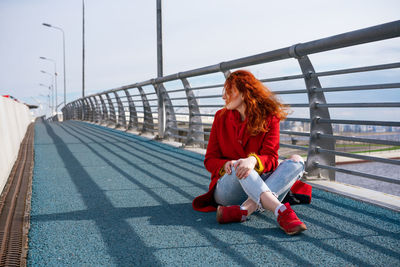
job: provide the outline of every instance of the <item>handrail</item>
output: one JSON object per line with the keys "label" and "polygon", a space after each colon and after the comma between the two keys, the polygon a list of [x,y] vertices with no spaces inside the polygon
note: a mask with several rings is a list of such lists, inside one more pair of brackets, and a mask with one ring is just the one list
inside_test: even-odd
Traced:
{"label": "handrail", "polygon": [[108,93],[110,92],[133,88],[140,86],[151,85],[155,83],[163,83],[169,81],[209,74],[231,69],[239,68],[258,64],[271,62],[295,57],[299,57],[320,52],[347,47],[356,45],[398,37],[400,36],[400,20],[395,21],[375,26],[329,37],[295,45],[251,56],[229,61],[205,67],[177,73],[162,77],[120,87],[109,90],[101,93]]}
{"label": "handrail", "polygon": [[[206,145],[214,112],[210,111],[223,107],[222,101],[218,102],[212,100],[221,96],[214,91],[208,94],[208,89],[222,88],[224,84],[203,85],[192,87],[188,78],[218,73],[222,73],[226,76],[234,69],[272,62],[292,58],[297,60],[301,70],[300,74],[259,79],[263,82],[272,82],[304,79],[305,88],[282,90],[275,90],[274,93],[282,96],[293,95],[307,95],[309,102],[291,104],[291,108],[308,109],[310,118],[288,117],[285,123],[301,123],[309,125],[309,130],[289,130],[281,127],[281,134],[290,136],[292,144],[280,143],[281,148],[307,151],[307,159],[306,170],[309,176],[335,180],[335,171],[356,174],[367,178],[394,183],[393,179],[370,174],[364,174],[335,167],[335,155],[370,161],[400,165],[398,160],[342,152],[335,149],[336,141],[375,144],[396,147],[400,145],[398,141],[377,139],[333,134],[333,128],[339,125],[358,125],[392,127],[400,127],[400,121],[374,121],[331,118],[329,110],[340,108],[400,108],[400,102],[377,102],[373,100],[367,103],[355,101],[351,103],[345,99],[336,103],[327,101],[324,94],[328,94],[352,91],[356,92],[376,90],[400,90],[400,82],[373,83],[361,85],[322,87],[319,78],[328,76],[394,69],[400,69],[399,62],[316,72],[308,55],[392,38],[400,37],[400,20],[392,22],[278,49],[254,55],[152,79],[115,88],[81,98],[67,104],[63,109],[64,119],[86,120],[115,127],[123,127],[127,130],[134,128],[141,132],[158,133],[158,138],[173,138],[184,145]],[[170,90],[165,89],[164,83],[176,80],[182,84]],[[297,139],[308,139],[308,145],[296,145]],[[157,97],[148,98],[151,94]],[[194,94],[200,91],[200,95]]]}

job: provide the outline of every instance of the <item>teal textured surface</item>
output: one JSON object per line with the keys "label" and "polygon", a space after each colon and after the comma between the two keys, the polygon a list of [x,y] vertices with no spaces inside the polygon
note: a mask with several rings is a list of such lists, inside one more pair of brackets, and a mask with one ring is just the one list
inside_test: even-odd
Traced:
{"label": "teal textured surface", "polygon": [[284,234],[279,228],[272,213],[266,212],[253,215],[246,223],[219,225],[215,219],[215,213],[202,213],[192,210],[191,203],[194,197],[206,191],[210,177],[203,165],[204,156],[124,132],[82,122],[69,121],[61,123],[38,122],[35,126],[35,157],[28,262],[29,266],[183,266],[235,266],[239,265],[252,266],[400,266],[400,214],[395,212],[319,190],[313,190],[312,204],[292,207],[309,229],[299,236],[290,237]]}

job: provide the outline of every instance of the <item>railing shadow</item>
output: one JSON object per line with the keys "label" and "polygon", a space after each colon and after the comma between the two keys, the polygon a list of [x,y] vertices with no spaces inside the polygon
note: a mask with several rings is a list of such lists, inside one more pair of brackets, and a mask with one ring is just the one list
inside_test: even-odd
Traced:
{"label": "railing shadow", "polygon": [[[56,145],[58,154],[64,159],[64,163],[88,210],[81,210],[48,214],[33,215],[31,220],[36,222],[59,221],[69,220],[74,221],[87,220],[94,221],[99,229],[111,257],[120,266],[132,264],[132,258],[139,258],[147,265],[161,265],[160,253],[173,253],[174,249],[190,249],[214,251],[216,255],[223,255],[226,265],[230,262],[239,265],[253,266],[261,263],[272,265],[275,259],[290,265],[310,266],[323,264],[328,262],[367,266],[372,266],[371,261],[352,250],[347,251],[340,248],[349,246],[340,242],[356,244],[367,248],[372,254],[385,255],[398,258],[400,254],[395,249],[387,248],[366,239],[372,236],[370,232],[386,237],[390,237],[391,232],[378,226],[372,226],[362,221],[366,217],[374,217],[375,213],[371,212],[360,218],[356,217],[350,220],[338,210],[327,209],[326,206],[341,205],[341,209],[352,210],[352,206],[334,203],[321,193],[315,192],[314,201],[318,201],[318,205],[295,208],[299,215],[311,229],[298,237],[288,237],[278,228],[272,215],[267,213],[254,215],[246,224],[218,225],[215,221],[215,213],[199,213],[192,210],[191,201],[199,192],[205,192],[209,179],[205,174],[197,174],[182,164],[199,163],[201,159],[194,160],[190,155],[174,149],[164,152],[159,144],[157,151],[153,151],[151,142],[139,140],[135,143],[119,142],[130,138],[122,135],[121,139],[114,136],[108,129],[77,122],[65,122],[61,124],[45,124],[47,132]],[[60,136],[53,131],[56,126],[74,140],[79,141],[88,152],[100,159],[112,170],[132,183],[136,188],[155,200],[155,205],[141,206],[136,203],[127,203],[127,207],[116,207],[103,190],[95,181]],[[346,221],[363,229],[364,233],[349,234],[334,223]],[[166,226],[171,227],[179,232],[175,236],[169,232],[154,234],[153,230]],[[392,233],[394,240],[399,239],[400,225],[396,224]],[[327,217],[337,217],[336,222],[326,221],[320,217],[322,213]],[[136,226],[127,222],[145,219],[145,224]],[[325,235],[319,235],[312,229],[324,229]],[[154,170],[159,169],[166,176],[154,175]],[[212,260],[202,258],[198,263],[203,263]],[[157,187],[148,180],[158,181]],[[183,183],[187,184],[187,188],[179,186]],[[388,218],[389,222],[394,223],[395,219]],[[169,190],[167,195],[159,193]],[[112,156],[118,163],[107,157]],[[363,211],[355,209],[356,214]],[[182,255],[173,255],[178,259]],[[113,141],[107,143],[107,138]],[[154,158],[159,162],[154,164]]]}

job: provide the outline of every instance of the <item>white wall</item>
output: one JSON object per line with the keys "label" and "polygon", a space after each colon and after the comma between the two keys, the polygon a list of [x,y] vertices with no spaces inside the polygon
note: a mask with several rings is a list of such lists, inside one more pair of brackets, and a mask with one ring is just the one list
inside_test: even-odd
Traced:
{"label": "white wall", "polygon": [[32,121],[33,119],[27,106],[11,99],[0,96],[0,192],[2,192],[12,168],[17,158],[21,142],[25,135],[28,126]]}

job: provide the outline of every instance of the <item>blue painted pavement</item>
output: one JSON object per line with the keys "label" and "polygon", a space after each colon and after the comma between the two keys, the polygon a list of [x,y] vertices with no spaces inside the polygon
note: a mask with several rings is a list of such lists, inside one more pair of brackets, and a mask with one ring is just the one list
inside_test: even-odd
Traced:
{"label": "blue painted pavement", "polygon": [[209,174],[203,167],[203,156],[128,133],[82,122],[69,121],[60,123],[37,122],[35,128],[35,157],[28,262],[28,266],[210,266],[400,266],[400,214],[322,191],[314,189],[312,205],[294,206],[294,210],[310,229],[298,236],[292,237],[285,235],[278,227],[272,214],[268,212],[253,215],[247,222],[240,224],[218,225],[215,220],[215,213],[202,213],[192,210],[191,202],[194,197],[206,191],[209,183]]}

